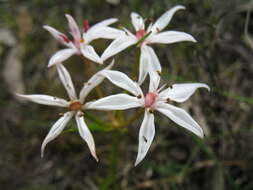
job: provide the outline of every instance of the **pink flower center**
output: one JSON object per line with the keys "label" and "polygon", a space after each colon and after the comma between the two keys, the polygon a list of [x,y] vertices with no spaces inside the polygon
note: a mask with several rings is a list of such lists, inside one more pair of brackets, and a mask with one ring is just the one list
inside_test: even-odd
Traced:
{"label": "pink flower center", "polygon": [[140,39],[144,37],[146,33],[144,29],[141,29],[137,31],[135,35],[138,39]]}
{"label": "pink flower center", "polygon": [[157,100],[158,94],[154,92],[150,92],[146,94],[145,99],[145,106],[146,108],[150,108],[153,109],[155,105]]}

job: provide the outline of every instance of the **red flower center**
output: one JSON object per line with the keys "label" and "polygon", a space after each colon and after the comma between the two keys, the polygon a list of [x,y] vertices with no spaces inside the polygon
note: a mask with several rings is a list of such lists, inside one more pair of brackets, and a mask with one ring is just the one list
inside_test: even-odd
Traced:
{"label": "red flower center", "polygon": [[70,103],[69,108],[71,111],[76,111],[81,110],[82,104],[81,105],[80,101],[74,101]]}
{"label": "red flower center", "polygon": [[138,39],[140,39],[144,37],[146,33],[144,29],[141,29],[137,31],[135,35]]}
{"label": "red flower center", "polygon": [[153,109],[155,105],[158,95],[158,94],[154,92],[150,92],[146,94],[145,99],[145,106],[146,108],[150,108]]}

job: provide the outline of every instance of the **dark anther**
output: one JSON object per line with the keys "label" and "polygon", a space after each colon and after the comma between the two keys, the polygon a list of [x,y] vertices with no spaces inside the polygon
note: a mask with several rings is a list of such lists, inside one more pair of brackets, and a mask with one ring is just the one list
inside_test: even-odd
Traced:
{"label": "dark anther", "polygon": [[161,71],[157,70],[158,75],[161,76]]}
{"label": "dark anther", "polygon": [[169,97],[166,101],[168,104],[170,101]]}
{"label": "dark anther", "polygon": [[157,32],[160,32],[160,30],[157,26],[156,28]]}
{"label": "dark anther", "polygon": [[141,97],[141,95],[138,95],[137,98],[140,99]]}
{"label": "dark anther", "polygon": [[147,139],[144,135],[143,138],[143,139],[147,144]]}
{"label": "dark anther", "polygon": [[153,114],[154,112],[154,110],[148,110],[150,111],[148,112]]}

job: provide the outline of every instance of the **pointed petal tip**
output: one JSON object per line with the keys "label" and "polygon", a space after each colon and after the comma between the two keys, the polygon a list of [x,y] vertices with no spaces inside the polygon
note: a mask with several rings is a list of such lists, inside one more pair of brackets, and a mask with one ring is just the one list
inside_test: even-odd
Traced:
{"label": "pointed petal tip", "polygon": [[118,22],[119,19],[117,18],[112,18],[110,19],[114,21],[112,24],[116,22]]}
{"label": "pointed petal tip", "polygon": [[140,160],[136,160],[134,166],[134,167],[138,167],[136,166],[140,164],[139,163],[142,161]]}
{"label": "pointed petal tip", "polygon": [[210,92],[211,90],[209,86],[207,84],[205,88]]}
{"label": "pointed petal tip", "polygon": [[42,27],[47,30],[49,29],[47,28],[51,27],[47,25],[43,25]]}
{"label": "pointed petal tip", "polygon": [[41,155],[40,155],[42,159],[44,156],[44,152],[45,146],[43,141],[41,148]]}
{"label": "pointed petal tip", "polygon": [[186,8],[186,7],[182,5],[178,5],[173,8],[175,8],[185,10]]}
{"label": "pointed petal tip", "polygon": [[16,93],[15,94],[17,97],[18,98],[27,100],[28,99],[27,96],[28,95]]}
{"label": "pointed petal tip", "polygon": [[197,43],[197,40],[193,37],[191,41],[195,43]]}
{"label": "pointed petal tip", "polygon": [[205,88],[210,92],[211,89],[210,88],[207,84],[202,84],[201,88],[202,87]]}
{"label": "pointed petal tip", "polygon": [[57,63],[51,63],[49,62],[47,66],[49,68],[56,64]]}
{"label": "pointed petal tip", "polygon": [[70,14],[66,13],[65,16],[66,18],[71,17],[72,17]]}
{"label": "pointed petal tip", "polygon": [[23,94],[15,93],[15,95],[19,97],[23,97],[24,95]]}
{"label": "pointed petal tip", "polygon": [[93,153],[92,154],[92,155],[96,161],[97,162],[99,162],[99,160],[95,152]]}

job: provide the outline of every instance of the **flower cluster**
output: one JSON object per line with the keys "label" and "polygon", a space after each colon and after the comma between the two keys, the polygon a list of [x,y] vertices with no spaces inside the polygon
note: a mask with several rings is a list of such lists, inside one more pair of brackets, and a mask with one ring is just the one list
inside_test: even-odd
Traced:
{"label": "flower cluster", "polygon": [[[208,85],[201,83],[190,83],[176,84],[169,86],[163,85],[159,88],[160,76],[162,69],[160,62],[155,52],[150,45],[154,43],[168,44],[183,41],[197,42],[192,35],[183,32],[173,31],[162,31],[169,23],[175,12],[185,8],[182,6],[176,6],[163,14],[156,22],[152,23],[146,28],[144,19],[138,13],[131,13],[131,20],[135,30],[134,34],[125,28],[121,29],[114,28],[109,25],[119,21],[115,18],[107,19],[90,27],[88,21],[84,19],[82,33],[79,29],[78,26],[74,20],[70,15],[66,14],[72,38],[70,39],[64,34],[49,26],[43,26],[48,31],[63,45],[68,48],[56,52],[49,60],[48,67],[55,66],[57,70],[59,77],[68,94],[69,99],[65,100],[57,97],[45,95],[28,95],[16,94],[21,98],[29,100],[36,103],[52,106],[65,107],[68,111],[61,116],[52,127],[42,144],[41,151],[41,156],[43,157],[45,147],[48,143],[56,138],[63,130],[72,117],[75,118],[80,135],[86,142],[93,157],[98,161],[96,154],[94,139],[85,122],[84,117],[83,110],[103,110],[107,111],[114,110],[123,110],[140,107],[145,110],[143,119],[139,133],[139,140],[138,153],[135,165],[139,164],[145,157],[152,142],[155,134],[154,112],[158,111],[179,125],[202,138],[204,136],[201,128],[198,124],[187,112],[171,104],[174,102],[185,102],[200,86],[209,90]],[[62,63],[74,54],[81,55],[90,60],[96,63],[102,64],[108,59],[129,47],[135,45],[140,47],[139,74],[138,81],[134,81],[125,74],[119,71],[111,70],[114,61],[105,68],[92,76],[83,86],[78,97],[77,95],[69,73]],[[106,78],[115,85],[129,92],[130,94],[123,93],[107,96],[91,102],[85,102],[86,98],[91,91]],[[105,50],[100,57],[95,50],[90,44],[94,40],[99,38],[108,39],[113,39],[111,43]],[[148,75],[149,77],[149,88],[147,93],[142,91],[141,86]]]}

